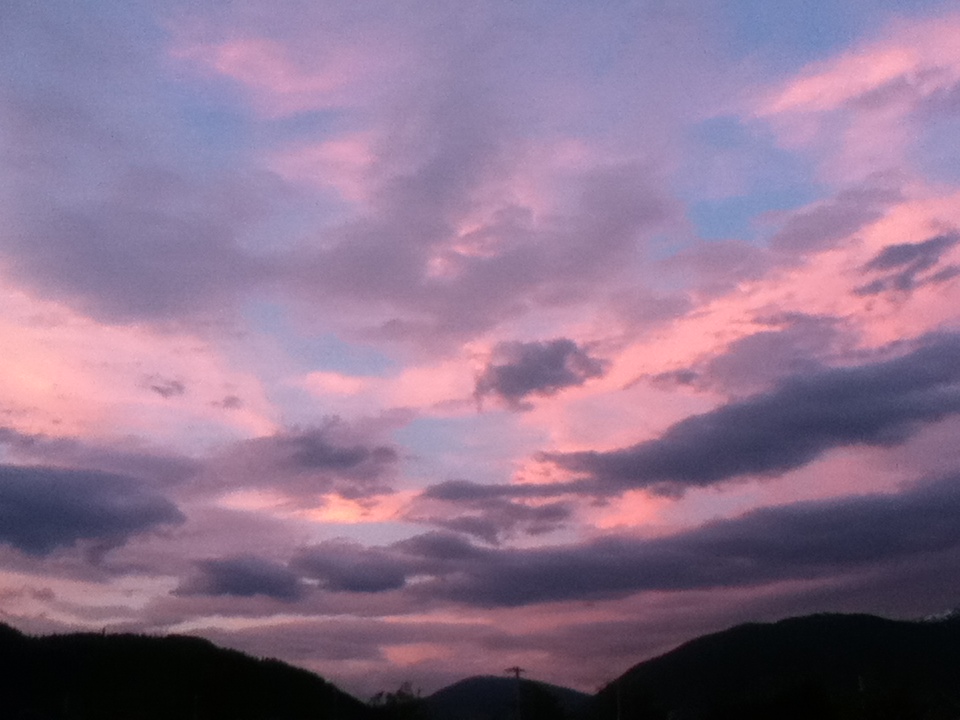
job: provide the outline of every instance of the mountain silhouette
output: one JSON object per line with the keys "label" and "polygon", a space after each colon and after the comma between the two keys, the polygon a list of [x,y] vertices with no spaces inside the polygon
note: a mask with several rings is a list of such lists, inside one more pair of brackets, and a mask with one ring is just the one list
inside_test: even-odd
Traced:
{"label": "mountain silhouette", "polygon": [[29,638],[11,627],[0,624],[0,718],[7,720],[253,720],[371,720],[372,709],[312,673],[272,659],[257,659],[236,651],[222,649],[203,639],[180,636],[154,637],[129,634],[108,635],[84,633]]}
{"label": "mountain silhouette", "polygon": [[955,615],[938,621],[895,621],[867,615],[823,614],[784,620],[770,624],[748,624],[695,639],[663,655],[637,665],[606,686],[593,699],[586,717],[596,720],[638,718],[645,720],[849,720],[955,720],[960,717],[960,620]]}
{"label": "mountain silhouette", "polygon": [[589,695],[564,687],[526,679],[517,680],[513,678],[493,676],[478,676],[465,679],[448,686],[423,699],[424,720],[515,720],[519,703],[521,720],[559,720],[563,718],[575,718],[583,711],[590,699]]}
{"label": "mountain silhouette", "polygon": [[867,615],[821,614],[765,624],[751,623],[697,638],[665,654],[636,665],[593,696],[548,683],[493,676],[468,677],[421,699],[405,683],[397,693],[379,694],[375,705],[366,705],[312,673],[272,659],[257,659],[194,637],[82,633],[33,638],[0,623],[0,720],[518,720],[544,720],[958,720],[960,716],[960,615],[922,621],[895,621]]}

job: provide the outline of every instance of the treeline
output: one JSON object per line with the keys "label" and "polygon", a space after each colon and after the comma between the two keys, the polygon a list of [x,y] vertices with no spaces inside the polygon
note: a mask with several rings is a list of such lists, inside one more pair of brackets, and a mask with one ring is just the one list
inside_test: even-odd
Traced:
{"label": "treeline", "polygon": [[605,720],[619,717],[653,720],[960,720],[960,618],[955,616],[934,622],[895,621],[872,616],[823,614],[785,620],[771,624],[747,624],[694,640],[671,652],[638,665],[604,688],[593,700],[589,720]]}
{"label": "treeline", "polygon": [[749,624],[699,638],[659,657],[639,664],[592,696],[548,684],[501,677],[468,678],[424,698],[408,684],[362,703],[316,675],[275,660],[253,658],[194,637],[84,634],[30,637],[0,623],[0,720],[518,720],[620,720],[960,720],[960,619],[956,616],[933,622],[892,621],[866,615],[818,615],[767,624]]}
{"label": "treeline", "polygon": [[518,716],[523,720],[579,720],[591,696],[570,689],[536,681],[503,677],[482,676],[461,680],[424,698],[407,683],[402,684],[396,692],[380,693],[371,698],[371,705],[381,713],[384,720],[515,720]]}
{"label": "treeline", "polygon": [[370,720],[372,711],[364,704],[314,674],[271,659],[257,659],[235,651],[222,649],[202,639],[181,636],[153,637],[129,634],[106,635],[85,633],[30,638],[5,625],[0,625],[0,718],[10,720]]}

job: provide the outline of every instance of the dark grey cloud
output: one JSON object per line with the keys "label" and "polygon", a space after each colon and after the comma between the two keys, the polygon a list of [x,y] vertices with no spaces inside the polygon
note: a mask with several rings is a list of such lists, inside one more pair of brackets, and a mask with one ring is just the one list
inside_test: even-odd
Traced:
{"label": "dark grey cloud", "polygon": [[[437,580],[416,585],[417,592],[435,594],[469,604],[493,606],[620,596],[640,592],[754,586],[778,581],[820,578],[897,563],[904,559],[960,549],[960,524],[955,521],[960,508],[960,477],[953,476],[899,494],[859,496],[758,509],[734,519],[713,522],[693,530],[657,539],[609,536],[580,545],[527,549],[488,549],[444,555],[436,564]],[[409,542],[404,549],[414,553],[418,549]]]}
{"label": "dark grey cloud", "polygon": [[949,265],[927,277],[925,281],[931,284],[936,284],[945,282],[954,278],[960,275],[960,266],[956,265]]}
{"label": "dark grey cloud", "polygon": [[329,427],[307,430],[273,436],[253,443],[266,446],[272,444],[275,450],[280,469],[302,478],[313,478],[312,482],[327,480],[327,484],[343,496],[357,498],[386,489],[382,482],[390,470],[398,463],[399,453],[393,446],[363,442],[352,442],[347,438],[339,437]]}
{"label": "dark grey cloud", "polygon": [[173,503],[152,491],[133,478],[100,472],[31,466],[0,465],[0,542],[7,543],[28,554],[44,556],[60,548],[71,547],[82,541],[102,549],[121,545],[134,536],[162,526],[181,523],[186,519]]}
{"label": "dark grey cloud", "polygon": [[297,575],[284,565],[255,556],[245,555],[233,557],[203,560],[196,563],[199,574],[185,581],[174,593],[180,595],[197,595],[251,597],[260,595],[283,601],[292,601],[300,599],[305,593],[305,587],[300,581]]}
{"label": "dark grey cloud", "polygon": [[274,436],[273,441],[286,454],[291,466],[299,470],[329,470],[341,472],[359,472],[365,474],[371,471],[366,469],[367,464],[376,466],[396,461],[398,456],[397,451],[391,447],[383,446],[370,447],[362,445],[339,446],[332,441],[323,430],[311,430],[292,434]]}
{"label": "dark grey cloud", "polygon": [[864,265],[864,270],[870,271],[881,270],[901,269],[905,267],[911,267],[919,263],[925,268],[931,267],[938,262],[943,253],[954,246],[960,239],[955,235],[940,235],[921,242],[896,244],[885,247],[877,255]]}
{"label": "dark grey cloud", "polygon": [[397,589],[404,586],[412,568],[404,559],[387,550],[379,548],[369,548],[353,542],[335,540],[325,542],[303,551],[293,559],[290,567],[319,582],[321,587],[329,591],[339,592],[374,593]]}
{"label": "dark grey cloud", "polygon": [[605,370],[605,362],[593,357],[571,339],[559,338],[542,342],[501,342],[494,349],[491,359],[476,380],[475,396],[479,401],[490,394],[498,397],[514,408],[530,407],[524,400],[531,395],[545,396],[554,394],[564,388],[581,385],[591,378],[602,376]]}
{"label": "dark grey cloud", "polygon": [[[861,495],[767,507],[664,537],[651,538],[611,534],[583,543],[523,549],[474,545],[461,534],[431,532],[384,547],[366,547],[341,541],[324,543],[303,551],[290,566],[321,583],[321,587],[338,592],[371,593],[402,589],[425,602],[449,600],[476,606],[515,606],[533,603],[620,597],[638,593],[745,588],[786,581],[867,577],[900,567],[908,560],[960,554],[960,476],[954,475],[923,483],[898,493]],[[937,573],[944,570],[932,560],[927,571]]]}
{"label": "dark grey cloud", "polygon": [[337,593],[347,592],[365,594],[381,593],[404,588],[410,579],[416,576],[440,578],[475,563],[485,563],[489,555],[486,549],[473,545],[463,534],[440,531],[432,531],[387,546],[379,547],[364,546],[357,542],[341,539],[327,541],[305,548],[295,555],[290,564],[291,569],[318,583],[321,589]]}
{"label": "dark grey cloud", "polygon": [[855,293],[862,296],[873,295],[888,291],[904,293],[926,284],[943,282],[956,276],[960,269],[955,265],[940,266],[941,258],[960,241],[960,235],[952,233],[936,236],[920,242],[895,244],[886,247],[863,266],[861,270],[864,274],[880,275],[873,280],[855,289]]}
{"label": "dark grey cloud", "polygon": [[394,544],[393,549],[405,555],[429,561],[445,562],[454,561],[469,561],[486,557],[486,551],[474,545],[462,535],[435,531],[415,536]]}
{"label": "dark grey cloud", "polygon": [[661,494],[680,494],[688,487],[713,485],[746,475],[773,475],[801,467],[834,448],[853,445],[889,446],[904,442],[923,426],[960,412],[960,335],[943,334],[926,337],[913,352],[897,358],[851,367],[832,368],[783,380],[770,390],[686,419],[671,426],[658,438],[618,450],[602,452],[542,453],[542,458],[593,480],[599,486],[614,492],[630,488],[646,488]]}
{"label": "dark grey cloud", "polygon": [[546,499],[589,493],[595,489],[589,482],[551,483],[483,484],[462,480],[450,480],[426,488],[408,507],[405,517],[409,520],[480,538],[489,544],[498,544],[507,538],[519,535],[541,535],[563,528],[574,515],[574,505],[568,501],[541,502]]}
{"label": "dark grey cloud", "polygon": [[574,493],[580,493],[590,489],[589,483],[580,482],[491,484],[485,484],[464,480],[449,480],[429,486],[422,492],[421,497],[451,502],[458,502],[504,498],[537,498],[554,497]]}
{"label": "dark grey cloud", "polygon": [[254,487],[274,487],[292,496],[316,496],[331,492],[355,499],[390,491],[388,483],[400,460],[400,454],[396,446],[380,441],[382,429],[361,423],[348,423],[332,417],[316,427],[285,430],[274,434],[237,443],[209,463],[203,484],[207,486]]}
{"label": "dark grey cloud", "polygon": [[532,535],[542,535],[559,529],[566,525],[573,515],[573,505],[565,502],[554,502],[536,505],[531,505],[500,499],[491,499],[483,501],[474,501],[458,508],[456,513],[448,517],[438,516],[417,518],[418,522],[430,523],[438,527],[477,537],[491,544],[498,544],[507,537],[519,534]]}
{"label": "dark grey cloud", "polygon": [[510,525],[509,521],[505,522],[500,518],[491,517],[488,513],[466,515],[460,514],[447,518],[428,518],[419,521],[431,524],[439,528],[478,538],[490,544],[498,544],[505,525]]}

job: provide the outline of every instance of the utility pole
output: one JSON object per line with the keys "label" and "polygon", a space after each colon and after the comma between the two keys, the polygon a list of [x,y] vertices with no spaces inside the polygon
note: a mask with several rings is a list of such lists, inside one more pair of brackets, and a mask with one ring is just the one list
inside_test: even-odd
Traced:
{"label": "utility pole", "polygon": [[504,671],[514,675],[516,679],[516,720],[522,720],[521,715],[521,674],[527,671],[519,666],[512,666]]}

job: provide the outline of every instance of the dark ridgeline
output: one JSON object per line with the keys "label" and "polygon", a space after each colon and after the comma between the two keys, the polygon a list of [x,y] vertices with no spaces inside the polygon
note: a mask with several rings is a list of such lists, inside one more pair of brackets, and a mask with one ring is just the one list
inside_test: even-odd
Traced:
{"label": "dark ridgeline", "polygon": [[[747,624],[693,640],[664,655],[637,665],[592,697],[563,687],[520,679],[520,720],[960,720],[960,615],[933,621],[893,621],[865,615],[817,615],[766,624]],[[81,634],[33,638],[0,623],[0,720],[445,720],[517,720],[517,678],[477,677],[462,680],[422,699],[407,683],[394,693],[379,693],[368,706],[310,673],[275,660],[259,660],[191,637]]]}
{"label": "dark ridgeline", "polygon": [[519,690],[520,720],[574,720],[582,713],[590,699],[589,695],[567,688],[532,680],[490,676],[481,676],[462,680],[440,690],[422,700],[421,713],[423,720],[516,720],[518,685]]}
{"label": "dark ridgeline", "polygon": [[182,636],[152,637],[128,634],[117,635],[81,634],[28,637],[0,623],[0,719],[9,720],[370,720],[372,712],[367,706],[312,673],[272,659],[257,659],[239,652],[220,648],[205,640]]}
{"label": "dark ridgeline", "polygon": [[595,695],[588,720],[761,720],[960,720],[960,617],[955,615],[938,621],[894,621],[866,615],[823,615],[788,619],[773,624],[747,624],[693,640],[664,655],[635,666]]}

